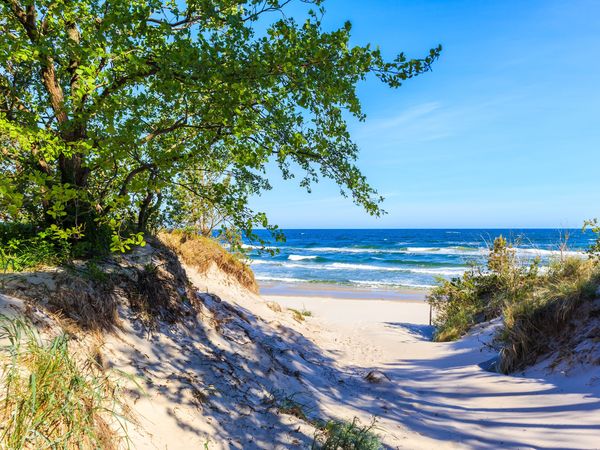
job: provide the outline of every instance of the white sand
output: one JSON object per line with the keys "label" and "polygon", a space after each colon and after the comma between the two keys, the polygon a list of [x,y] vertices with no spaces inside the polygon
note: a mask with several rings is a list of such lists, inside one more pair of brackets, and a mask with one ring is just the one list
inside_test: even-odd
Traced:
{"label": "white sand", "polygon": [[[563,374],[548,374],[538,366],[516,377],[487,372],[477,365],[496,355],[484,348],[492,330],[481,330],[455,343],[435,343],[428,340],[432,330],[428,327],[429,307],[425,302],[411,302],[309,298],[270,297],[285,307],[310,310],[315,317],[307,319],[315,324],[311,337],[343,366],[366,372],[373,369],[381,370],[391,381],[369,386],[355,397],[344,399],[345,407],[375,415],[383,432],[389,434],[385,442],[392,447],[407,448],[531,448],[600,449],[600,370],[598,366],[567,376]],[[438,440],[434,446],[422,440],[421,435]]]}
{"label": "white sand", "polygon": [[[496,355],[486,347],[494,325],[477,330],[455,343],[431,343],[428,305],[421,301],[352,300],[312,297],[270,297],[263,299],[240,288],[235,282],[214,270],[203,276],[188,268],[188,274],[199,291],[220,295],[221,300],[202,294],[202,311],[175,325],[163,324],[156,330],[143,330],[127,311],[121,311],[122,329],[109,337],[102,351],[111,366],[133,374],[144,391],[133,388],[126,396],[137,423],[128,426],[132,449],[276,449],[309,448],[316,430],[311,424],[279,410],[283,398],[296,400],[310,418],[360,419],[366,425],[374,417],[386,449],[442,449],[449,448],[490,449],[600,449],[600,365],[588,366],[568,374],[548,374],[541,364],[516,377],[487,372],[477,365]],[[0,304],[7,308],[24,308],[21,301],[0,295]],[[302,322],[295,321],[289,307],[313,313]],[[374,371],[382,382],[370,383],[363,377]],[[280,303],[284,310],[275,312],[265,301]]]}

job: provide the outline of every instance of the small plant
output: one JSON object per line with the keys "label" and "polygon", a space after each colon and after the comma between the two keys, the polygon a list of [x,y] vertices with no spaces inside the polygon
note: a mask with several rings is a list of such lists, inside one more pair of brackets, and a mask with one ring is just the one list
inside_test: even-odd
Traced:
{"label": "small plant", "polygon": [[312,312],[305,309],[301,310],[298,310],[293,308],[289,308],[287,309],[291,312],[294,319],[299,322],[303,322],[305,319],[305,317],[310,317],[312,316]]}
{"label": "small plant", "polygon": [[287,395],[282,391],[277,390],[271,394],[266,403],[274,406],[279,413],[293,416],[304,421],[309,421],[306,412],[307,406],[295,399],[300,393],[294,393],[290,395]]}
{"label": "small plant", "polygon": [[118,448],[122,438],[112,428],[109,422],[122,424],[123,419],[118,412],[123,406],[118,401],[119,394],[116,385],[91,358],[80,364],[69,351],[68,338],[62,334],[45,343],[30,324],[20,319],[11,319],[0,315],[0,338],[8,344],[1,349],[0,358],[3,368],[0,380],[0,447],[13,449],[32,448],[67,449],[96,448],[111,449]]}
{"label": "small plant", "polygon": [[330,421],[324,424],[316,433],[313,440],[312,449],[315,450],[378,450],[382,448],[381,442],[378,436],[373,432],[375,429],[375,419],[370,425],[362,425],[357,417],[350,422],[336,421]]}
{"label": "small plant", "polygon": [[91,280],[101,284],[107,282],[110,278],[109,274],[104,271],[101,266],[91,260],[86,263],[86,268],[84,274],[87,277]]}
{"label": "small plant", "polygon": [[584,222],[583,231],[588,229],[595,234],[595,239],[588,249],[588,252],[592,258],[600,260],[600,221],[597,219],[592,219]]}

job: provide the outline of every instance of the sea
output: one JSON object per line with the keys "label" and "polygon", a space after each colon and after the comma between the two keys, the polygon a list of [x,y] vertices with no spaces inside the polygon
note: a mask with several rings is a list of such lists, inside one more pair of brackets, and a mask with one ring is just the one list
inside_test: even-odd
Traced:
{"label": "sea", "polygon": [[[474,264],[484,264],[490,246],[496,237],[502,235],[514,246],[521,262],[528,263],[538,256],[544,265],[561,253],[582,256],[596,238],[592,232],[579,229],[560,230],[556,229],[289,229],[284,231],[287,241],[280,243],[273,242],[266,231],[260,230],[256,233],[268,242],[263,246],[252,243],[246,244],[252,267],[259,284],[267,286],[292,284],[309,286],[313,284],[374,289],[392,289],[405,288],[428,289],[438,284],[440,280],[457,277]],[[274,255],[269,254],[268,250],[276,251]]]}

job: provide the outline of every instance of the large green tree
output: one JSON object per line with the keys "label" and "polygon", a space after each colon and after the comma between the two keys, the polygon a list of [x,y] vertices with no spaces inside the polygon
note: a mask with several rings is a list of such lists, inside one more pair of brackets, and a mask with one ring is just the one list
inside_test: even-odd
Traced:
{"label": "large green tree", "polygon": [[[179,1],[137,0],[0,0],[0,221],[24,221],[33,223],[59,237],[82,238],[109,226],[116,244],[122,234],[143,230],[161,210],[160,203],[181,172],[199,167],[231,177],[237,190],[220,196],[232,204],[270,187],[264,171],[266,163],[275,160],[286,179],[298,174],[305,189],[322,176],[332,179],[370,213],[378,214],[380,199],[354,164],[358,152],[344,121],[345,112],[363,120],[355,85],[371,73],[394,88],[405,80],[428,70],[441,51],[436,47],[421,59],[407,59],[402,53],[392,61],[385,61],[377,48],[349,45],[350,23],[335,31],[324,31],[321,25],[322,1],[315,0],[302,23],[282,13],[290,0],[201,0]],[[266,219],[239,206],[239,226],[247,228]]]}

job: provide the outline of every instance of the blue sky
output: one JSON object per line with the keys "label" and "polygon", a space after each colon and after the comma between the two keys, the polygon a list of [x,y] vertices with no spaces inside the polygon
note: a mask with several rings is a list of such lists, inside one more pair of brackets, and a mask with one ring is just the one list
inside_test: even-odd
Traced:
{"label": "blue sky", "polygon": [[325,28],[340,27],[346,19],[353,23],[353,44],[376,43],[389,58],[401,51],[417,58],[439,43],[445,47],[432,72],[411,80],[395,91],[372,79],[361,84],[358,91],[368,117],[365,122],[350,122],[350,131],[361,149],[359,165],[371,182],[386,198],[384,209],[389,213],[380,219],[370,217],[348,199],[341,198],[334,183],[321,181],[309,195],[293,182],[273,178],[274,189],[251,202],[254,208],[267,212],[271,220],[284,228],[550,227],[555,228],[580,227],[584,219],[600,215],[600,1],[472,1],[328,0],[326,4]]}

